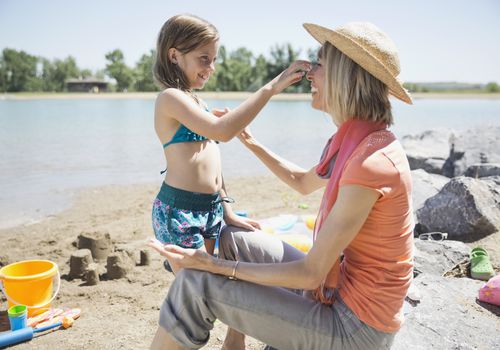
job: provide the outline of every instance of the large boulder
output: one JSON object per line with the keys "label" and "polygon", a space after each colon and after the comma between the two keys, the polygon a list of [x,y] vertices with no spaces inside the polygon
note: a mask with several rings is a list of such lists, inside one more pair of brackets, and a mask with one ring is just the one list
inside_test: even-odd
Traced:
{"label": "large boulder", "polygon": [[413,210],[415,213],[418,209],[422,208],[426,200],[432,197],[438,193],[449,180],[450,179],[446,177],[441,175],[427,173],[424,169],[417,169],[411,171],[413,185],[412,198]]}
{"label": "large boulder", "polygon": [[468,258],[470,253],[470,248],[462,242],[449,240],[437,241],[422,240],[415,238],[414,263],[415,275],[420,275],[421,273],[430,274],[441,276],[446,272],[452,269],[454,266]]}
{"label": "large boulder", "polygon": [[424,169],[427,173],[442,174],[442,168],[449,155],[450,149],[450,141],[454,136],[454,132],[447,129],[432,129],[416,135],[407,135],[402,138],[401,142],[407,155],[409,163],[411,169]]}
{"label": "large boulder", "polygon": [[405,301],[405,323],[396,336],[391,349],[396,350],[461,349],[500,349],[500,317],[500,308],[490,304],[484,304],[476,300],[479,289],[485,282],[464,278],[451,278],[428,274],[423,274],[414,280],[413,285],[414,289],[418,290],[420,297],[420,302],[413,307]]}
{"label": "large boulder", "polygon": [[489,177],[481,179],[476,179],[468,177],[458,177],[449,181],[438,194],[428,199],[422,208],[417,211],[418,232],[447,232],[451,238],[463,241],[470,241],[479,239],[500,229],[500,177]]}
{"label": "large boulder", "polygon": [[470,177],[479,178],[493,176],[500,176],[500,163],[485,163],[481,164],[474,164],[468,167],[464,174],[466,176]]}
{"label": "large boulder", "polygon": [[464,174],[469,166],[476,164],[493,163],[500,163],[500,152],[497,151],[500,149],[500,126],[493,126],[489,127],[482,127],[469,130],[463,132],[452,136],[450,146],[450,153],[443,167],[443,175],[450,177],[456,177]]}

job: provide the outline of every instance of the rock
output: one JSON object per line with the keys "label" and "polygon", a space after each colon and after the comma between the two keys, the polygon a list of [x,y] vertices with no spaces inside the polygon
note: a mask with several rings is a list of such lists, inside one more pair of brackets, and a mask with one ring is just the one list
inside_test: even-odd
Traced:
{"label": "rock", "polygon": [[500,176],[500,164],[496,163],[485,163],[483,164],[474,164],[468,167],[464,174],[466,176],[475,178],[479,178],[493,176]]}
{"label": "rock", "polygon": [[4,255],[0,255],[0,268],[4,266],[9,265],[9,259],[8,257]]}
{"label": "rock", "polygon": [[96,285],[99,283],[99,278],[98,265],[94,263],[90,264],[85,274],[85,279],[87,283],[87,285],[91,286]]}
{"label": "rock", "polygon": [[95,232],[87,232],[79,235],[78,238],[78,249],[84,249],[82,248],[90,249],[93,258],[99,261],[106,260],[107,256],[111,253],[112,249],[111,239],[109,233]]}
{"label": "rock", "polygon": [[415,274],[418,275],[422,273],[441,276],[460,262],[469,257],[470,249],[464,242],[448,240],[440,241],[434,241],[422,240],[415,238],[414,265]]}
{"label": "rock", "polygon": [[500,229],[500,195],[499,186],[500,180],[497,176],[478,179],[462,176],[450,180],[439,193],[427,200],[422,208],[417,210],[418,232],[447,232],[450,239],[455,239],[463,241],[470,241],[479,239]]}
{"label": "rock", "polygon": [[108,279],[118,279],[123,278],[127,276],[128,272],[130,272],[135,264],[128,254],[123,251],[119,251],[121,252],[116,252],[109,255],[107,259],[107,264],[106,266]]}
{"label": "rock", "polygon": [[449,278],[428,274],[423,274],[414,280],[414,287],[418,289],[421,296],[420,302],[413,307],[406,304],[407,312],[403,326],[396,336],[391,350],[463,349],[500,349],[500,334],[498,330],[500,323],[498,316],[500,312],[500,307],[485,305],[476,301],[479,289],[483,284],[483,282],[466,278]]}
{"label": "rock", "polygon": [[493,126],[489,127],[480,127],[463,132],[459,134],[455,134],[451,139],[450,154],[443,167],[443,175],[450,177],[454,177],[463,175],[469,166],[476,164],[493,163],[500,163],[500,154],[498,151],[500,148],[500,126]]}
{"label": "rock", "polygon": [[415,212],[423,206],[425,201],[429,198],[437,194],[449,180],[447,177],[435,174],[430,174],[422,169],[411,170],[411,174],[413,183],[412,199],[413,205],[413,211]]}
{"label": "rock", "polygon": [[88,249],[79,249],[71,255],[70,260],[70,271],[69,276],[72,278],[80,278],[84,276],[89,266],[93,261],[91,251]]}
{"label": "rock", "polygon": [[401,143],[406,152],[411,169],[424,169],[429,173],[442,174],[442,168],[446,160],[449,156],[450,148],[449,140],[453,137],[454,133],[453,131],[445,129],[434,129],[415,135],[407,135],[402,138]]}

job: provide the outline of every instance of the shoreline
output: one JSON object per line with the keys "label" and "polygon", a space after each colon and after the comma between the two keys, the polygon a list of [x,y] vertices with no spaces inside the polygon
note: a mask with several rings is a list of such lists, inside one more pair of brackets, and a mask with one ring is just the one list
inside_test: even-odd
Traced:
{"label": "shoreline", "polygon": [[[8,93],[0,94],[0,100],[67,100],[76,99],[80,100],[85,99],[135,99],[154,100],[159,92],[143,92],[115,93],[111,92],[109,93],[99,93],[95,94],[91,93]],[[416,93],[412,94],[414,100],[422,99],[454,99],[458,100],[465,99],[500,100],[500,93]],[[204,99],[219,100],[242,100],[247,98],[253,93],[249,92],[198,92],[199,96]],[[271,98],[275,101],[310,101],[311,97],[310,93],[282,93]]]}

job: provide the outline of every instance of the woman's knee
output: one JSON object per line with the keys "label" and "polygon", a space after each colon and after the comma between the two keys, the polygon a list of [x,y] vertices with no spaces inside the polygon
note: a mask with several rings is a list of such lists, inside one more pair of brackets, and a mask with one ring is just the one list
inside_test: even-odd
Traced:
{"label": "woman's knee", "polygon": [[222,259],[231,260],[237,260],[238,255],[237,253],[238,249],[238,245],[243,239],[243,235],[247,232],[243,229],[238,227],[232,226],[225,226],[221,232],[219,240],[219,255]]}

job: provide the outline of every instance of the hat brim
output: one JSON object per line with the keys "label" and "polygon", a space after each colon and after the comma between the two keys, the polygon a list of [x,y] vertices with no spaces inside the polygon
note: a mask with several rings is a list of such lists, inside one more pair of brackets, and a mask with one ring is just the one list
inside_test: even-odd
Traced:
{"label": "hat brim", "polygon": [[[304,23],[303,26],[309,34],[321,44],[328,42],[334,46],[375,77],[388,86],[390,94],[402,101],[412,105],[412,99],[410,95],[399,80],[374,56],[363,47],[356,42],[339,32],[317,25],[309,23]],[[363,56],[359,54],[360,50],[364,52]]]}

